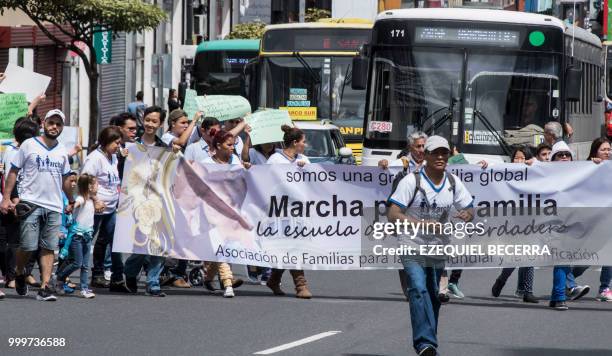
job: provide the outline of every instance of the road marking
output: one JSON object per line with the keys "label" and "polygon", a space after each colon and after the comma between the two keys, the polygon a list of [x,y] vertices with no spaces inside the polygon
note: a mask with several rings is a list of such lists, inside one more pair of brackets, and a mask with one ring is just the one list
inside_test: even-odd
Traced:
{"label": "road marking", "polygon": [[329,331],[321,333],[315,335],[282,345],[254,353],[254,355],[267,355],[275,353],[293,348],[302,345],[319,340],[323,338],[335,335],[342,332],[340,331]]}

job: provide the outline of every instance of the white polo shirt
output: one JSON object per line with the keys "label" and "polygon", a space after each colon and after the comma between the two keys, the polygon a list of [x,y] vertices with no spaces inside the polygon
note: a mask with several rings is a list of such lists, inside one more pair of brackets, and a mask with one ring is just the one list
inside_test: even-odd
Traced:
{"label": "white polo shirt", "polygon": [[185,151],[184,156],[186,160],[198,162],[203,163],[203,161],[210,157],[210,152],[208,143],[203,139],[198,140],[200,141],[188,145]]}
{"label": "white polo shirt", "polygon": [[20,170],[20,190],[19,188],[20,199],[30,202],[52,211],[62,213],[63,211],[63,198],[62,194],[63,180],[63,176],[70,172],[70,166],[67,153],[63,145],[56,141],[56,145],[50,148],[45,145],[40,137],[34,137],[24,141],[20,147],[11,163],[13,167]]}
{"label": "white polo shirt", "polygon": [[101,214],[109,214],[115,211],[118,203],[119,198],[120,182],[118,170],[118,161],[116,155],[112,155],[111,160],[99,149],[97,149],[90,153],[85,160],[81,173],[86,173],[96,177],[99,185],[97,196],[99,200],[103,202],[106,206],[104,210]]}
{"label": "white polo shirt", "polygon": [[267,161],[267,164],[293,164],[297,165],[297,162],[302,161],[306,163],[310,163],[309,159],[305,155],[299,154],[292,160],[281,151],[283,150],[280,150],[271,155]]}

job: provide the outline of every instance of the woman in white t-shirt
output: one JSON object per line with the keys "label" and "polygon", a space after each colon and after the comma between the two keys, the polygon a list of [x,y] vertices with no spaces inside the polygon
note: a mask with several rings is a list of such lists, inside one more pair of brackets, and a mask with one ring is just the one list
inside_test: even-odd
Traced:
{"label": "woman in white t-shirt", "polygon": [[[246,169],[250,168],[250,163],[241,161],[234,151],[235,138],[231,133],[224,130],[217,130],[213,128],[209,131],[212,137],[211,145],[214,150],[214,154],[204,159],[203,164],[218,164],[243,165]],[[218,272],[224,289],[224,297],[229,298],[234,297],[234,293],[233,288],[242,284],[242,280],[234,280],[230,265],[224,262],[209,262],[206,271],[206,278],[204,282],[205,287],[209,290],[214,291],[211,283]],[[218,226],[219,231],[227,230],[223,226]]]}
{"label": "woman in white t-shirt", "polygon": [[[116,212],[119,199],[120,181],[118,170],[118,160],[116,154],[122,142],[122,133],[119,127],[111,126],[102,130],[98,138],[99,146],[87,156],[81,173],[85,173],[95,177],[99,185],[97,196],[97,203],[101,203],[105,207],[96,210],[96,214],[94,218],[94,236],[99,232],[94,247],[92,277],[94,287],[105,287],[109,286],[104,277],[104,263],[107,245],[112,246],[115,227]],[[125,286],[123,275],[123,262],[120,253],[111,253],[112,264],[111,269],[112,273],[110,287],[111,291],[122,292],[130,292]]]}
{"label": "woman in white t-shirt", "polygon": [[199,140],[198,130],[195,128],[202,114],[201,112],[197,112],[190,124],[186,112],[180,109],[176,109],[171,112],[169,116],[169,122],[168,120],[169,127],[168,131],[162,135],[161,140],[170,147],[178,146],[182,151],[188,145]]}
{"label": "woman in white t-shirt", "polygon": [[59,293],[66,292],[71,289],[65,287],[65,279],[75,271],[80,269],[80,281],[81,297],[88,299],[96,297],[88,285],[89,277],[89,260],[93,235],[94,217],[95,215],[94,200],[97,194],[98,186],[97,180],[93,175],[83,174],[79,177],[77,185],[78,195],[74,204],[74,222],[69,228],[69,235],[71,235],[70,249],[70,263],[64,263],[58,268],[57,275],[57,290]]}
{"label": "woman in white t-shirt", "polygon": [[[268,159],[267,164],[294,164],[301,167],[310,162],[307,157],[303,155],[306,145],[305,134],[299,128],[283,125],[281,128],[284,133],[283,140],[284,149],[276,152]],[[295,285],[297,298],[310,299],[312,295],[308,288],[307,282],[303,270],[290,270]],[[284,270],[280,269],[273,269],[267,285],[275,295],[283,295],[285,294],[280,287],[281,278]]]}
{"label": "woman in white t-shirt", "polygon": [[281,128],[284,133],[283,140],[284,148],[271,155],[266,164],[295,164],[302,167],[307,163],[310,163],[309,159],[303,154],[307,144],[306,143],[305,134],[299,128],[283,125]]}

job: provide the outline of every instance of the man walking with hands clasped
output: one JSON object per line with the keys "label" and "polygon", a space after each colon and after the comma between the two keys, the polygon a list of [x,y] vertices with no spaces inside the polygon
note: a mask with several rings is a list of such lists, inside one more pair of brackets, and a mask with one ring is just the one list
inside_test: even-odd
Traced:
{"label": "man walking with hands clasped", "polygon": [[[388,221],[428,224],[428,229],[410,240],[418,250],[418,245],[443,245],[449,243],[450,238],[441,232],[440,225],[448,221],[451,208],[455,207],[458,213],[455,217],[468,222],[473,219],[472,196],[460,180],[455,176],[445,171],[450,153],[450,148],[447,140],[439,136],[432,136],[425,141],[425,165],[423,169],[405,176],[399,183],[389,199]],[[437,352],[437,328],[440,303],[438,296],[438,287],[446,256],[426,256],[418,255],[401,257],[408,280],[408,290],[413,342],[413,346],[419,355],[435,356]]]}

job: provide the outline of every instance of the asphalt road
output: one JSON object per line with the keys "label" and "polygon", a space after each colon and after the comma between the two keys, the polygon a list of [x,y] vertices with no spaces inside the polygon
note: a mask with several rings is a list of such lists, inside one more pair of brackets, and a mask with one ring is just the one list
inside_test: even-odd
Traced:
{"label": "asphalt road", "polygon": [[[235,299],[225,299],[219,294],[210,294],[200,287],[184,290],[168,289],[166,298],[99,293],[93,301],[75,297],[64,297],[53,303],[36,301],[34,291],[27,297],[18,297],[14,291],[7,291],[7,298],[0,302],[0,355],[44,354],[81,355],[251,355],[256,353],[278,355],[343,355],[348,356],[413,355],[410,338],[411,333],[408,305],[400,291],[396,271],[352,271],[316,272],[306,271],[314,297],[311,301],[293,298],[293,287],[287,272],[283,282],[287,297],[274,297],[265,286],[246,285],[237,289]],[[594,301],[595,290],[581,300],[570,303],[570,310],[563,312],[550,310],[544,300],[539,305],[525,304],[513,296],[517,272],[512,276],[499,299],[490,296],[490,288],[498,272],[494,270],[466,270],[460,284],[467,298],[453,301],[442,307],[439,329],[440,355],[612,355],[612,340],[611,336],[612,304]],[[64,337],[68,346],[51,348],[8,347],[8,337]],[[551,269],[536,270],[536,295],[546,299],[549,294],[552,281]],[[578,281],[598,288],[599,271],[589,270]],[[274,352],[280,347],[286,350]]]}

